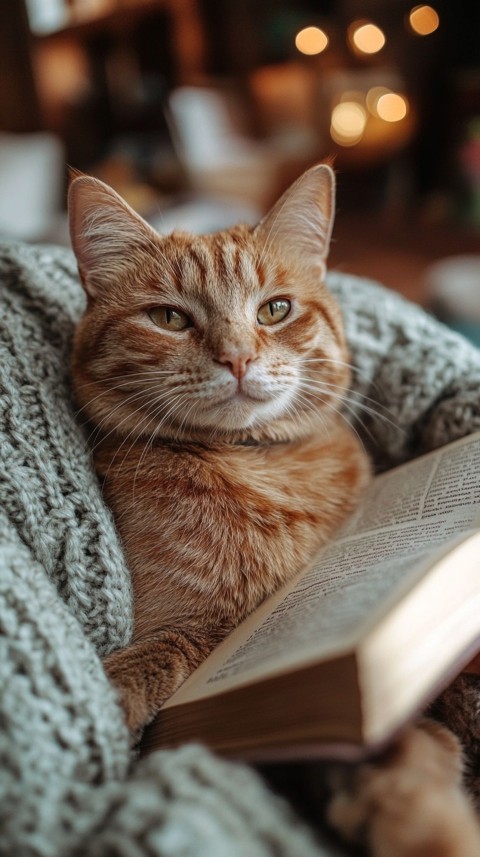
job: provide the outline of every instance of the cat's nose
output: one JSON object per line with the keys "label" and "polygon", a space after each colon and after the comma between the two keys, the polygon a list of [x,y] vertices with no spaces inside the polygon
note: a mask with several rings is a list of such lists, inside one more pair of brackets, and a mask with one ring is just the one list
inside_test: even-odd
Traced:
{"label": "cat's nose", "polygon": [[250,364],[256,359],[256,355],[251,351],[233,351],[228,350],[219,355],[216,361],[226,366],[234,377],[240,382],[245,375]]}

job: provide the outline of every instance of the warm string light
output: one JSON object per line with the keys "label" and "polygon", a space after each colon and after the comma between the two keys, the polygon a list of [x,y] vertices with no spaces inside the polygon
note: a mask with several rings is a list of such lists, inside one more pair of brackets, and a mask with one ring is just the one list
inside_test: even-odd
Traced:
{"label": "warm string light", "polygon": [[423,36],[429,35],[438,29],[440,22],[439,16],[435,9],[428,5],[420,5],[415,7],[410,11],[408,20],[411,28],[415,34]]}
{"label": "warm string light", "polygon": [[[402,122],[408,115],[410,109],[408,100],[404,95],[395,92],[384,86],[373,86],[365,93],[361,91],[344,91],[331,113],[330,135],[333,141],[344,147],[353,146],[360,142],[364,136],[368,123],[380,120],[386,123]],[[370,21],[357,20],[348,27],[348,38],[352,49],[359,55],[373,55],[382,50],[386,43],[386,37],[380,27]],[[322,53],[329,46],[329,36],[317,26],[308,26],[296,33],[295,46],[300,53],[312,56]],[[413,31],[420,35],[427,35],[439,27],[439,16],[431,6],[422,5],[413,8],[409,15],[409,22]]]}
{"label": "warm string light", "polygon": [[382,96],[391,92],[389,88],[385,86],[375,86],[370,88],[366,94],[365,98],[367,107],[369,111],[372,115],[377,116],[377,104],[379,100]]}
{"label": "warm string light", "polygon": [[[370,21],[354,21],[348,28],[348,39],[353,50],[358,55],[373,55],[381,51],[386,43],[386,36],[380,27]],[[317,55],[323,52],[329,46],[329,37],[323,30],[316,26],[309,26],[300,30],[295,36],[295,45],[298,51],[306,55]],[[429,35],[438,29],[440,22],[438,13],[432,6],[423,4],[412,8],[408,17],[408,22],[411,29],[416,35],[424,36]]]}
{"label": "warm string light", "polygon": [[408,110],[408,103],[405,97],[397,93],[391,92],[380,95],[377,101],[376,106],[377,116],[387,122],[397,122],[402,120],[407,116]]}
{"label": "warm string light", "polygon": [[367,115],[365,110],[359,102],[347,101],[342,101],[335,106],[332,112],[330,133],[333,140],[340,145],[345,146],[352,146],[359,142],[362,138],[364,133],[367,121]]}
{"label": "warm string light", "polygon": [[295,38],[295,44],[297,49],[302,53],[306,55],[316,55],[321,53],[327,48],[329,41],[328,37],[324,31],[317,27],[313,26],[309,26],[299,31]]}
{"label": "warm string light", "polygon": [[370,22],[355,21],[348,29],[348,36],[355,53],[371,55],[378,53],[384,47],[386,40],[384,33],[378,26]]}
{"label": "warm string light", "polygon": [[354,146],[362,140],[369,121],[368,112],[374,117],[388,123],[400,122],[407,117],[409,110],[409,103],[407,97],[384,86],[374,86],[369,89],[367,93],[352,91],[346,91],[340,97],[339,103],[332,109],[330,132],[333,141],[343,147]]}

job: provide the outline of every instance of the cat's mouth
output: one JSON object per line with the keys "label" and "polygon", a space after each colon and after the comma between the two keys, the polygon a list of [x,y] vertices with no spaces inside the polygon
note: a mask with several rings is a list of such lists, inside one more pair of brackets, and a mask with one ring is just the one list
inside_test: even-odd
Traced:
{"label": "cat's mouth", "polygon": [[231,393],[220,401],[215,403],[218,406],[227,406],[231,405],[233,406],[245,404],[253,405],[258,404],[265,404],[272,397],[264,395],[255,395],[250,392],[237,388],[238,389]]}
{"label": "cat's mouth", "polygon": [[198,414],[201,423],[229,429],[242,430],[261,420],[266,407],[270,411],[272,400],[270,396],[264,396],[255,395],[244,390],[238,389],[226,395],[205,402],[202,414]]}

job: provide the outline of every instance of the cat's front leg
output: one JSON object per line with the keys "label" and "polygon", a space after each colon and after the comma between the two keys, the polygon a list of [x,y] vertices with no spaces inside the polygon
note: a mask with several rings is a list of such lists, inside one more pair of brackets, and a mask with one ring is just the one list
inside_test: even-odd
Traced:
{"label": "cat's front leg", "polygon": [[134,642],[125,648],[115,651],[104,659],[104,666],[108,676],[117,689],[128,728],[135,739],[139,733],[154,717],[166,701],[224,637],[228,631],[228,627],[221,625],[208,628],[188,627],[182,628],[171,626],[160,629],[156,634]]}
{"label": "cat's front leg", "polygon": [[469,798],[462,786],[462,756],[459,742],[452,732],[433,720],[425,719],[417,725],[408,728],[377,762],[361,764],[335,784],[334,795],[328,810],[329,822],[348,840],[367,845],[373,857],[476,857],[480,854],[480,827]]}

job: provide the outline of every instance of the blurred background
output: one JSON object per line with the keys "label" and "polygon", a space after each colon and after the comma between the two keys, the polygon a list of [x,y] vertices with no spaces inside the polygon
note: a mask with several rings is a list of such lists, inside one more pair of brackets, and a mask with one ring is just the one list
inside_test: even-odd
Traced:
{"label": "blurred background", "polygon": [[64,205],[68,165],[104,179],[161,232],[179,226],[192,231],[212,231],[241,220],[255,222],[294,178],[315,161],[333,156],[338,176],[338,209],[330,267],[374,277],[420,303],[435,305],[439,312],[462,315],[461,324],[480,323],[480,0],[432,0],[432,6],[409,0],[2,0],[0,31],[0,234],[24,240],[68,243]]}

